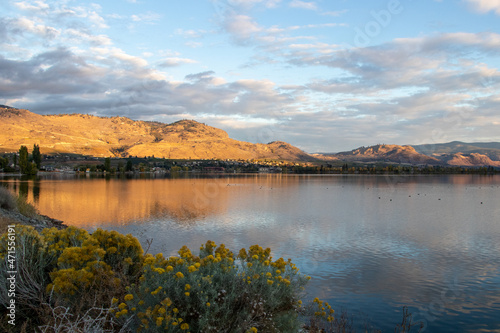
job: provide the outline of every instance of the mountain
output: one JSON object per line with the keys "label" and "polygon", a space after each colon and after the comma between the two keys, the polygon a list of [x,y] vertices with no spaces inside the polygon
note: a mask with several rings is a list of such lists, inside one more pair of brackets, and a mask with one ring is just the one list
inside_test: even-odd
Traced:
{"label": "mountain", "polygon": [[433,144],[417,145],[412,146],[420,153],[425,154],[431,156],[435,156],[459,154],[471,154],[471,153],[484,155],[491,159],[491,160],[498,161],[500,160],[500,142],[484,142],[468,143],[457,141],[446,143]]}
{"label": "mountain", "polygon": [[441,160],[445,161],[447,165],[462,166],[491,166],[500,167],[500,161],[493,161],[487,156],[483,154],[476,153],[464,154],[460,153],[450,154],[452,155],[444,154],[440,156]]}
{"label": "mountain", "polygon": [[395,164],[430,165],[467,166],[491,166],[500,167],[500,143],[493,142],[487,143],[467,143],[455,141],[449,143],[412,146],[407,145],[403,146],[397,145],[378,145],[367,147],[362,147],[349,151],[330,154],[311,154],[317,158],[326,161],[335,161],[369,163],[391,163]]}
{"label": "mountain", "polygon": [[441,162],[436,158],[418,153],[412,146],[389,145],[381,144],[368,147],[362,147],[349,151],[332,154],[315,154],[313,156],[319,158],[323,155],[324,159],[329,160],[338,160],[352,162],[379,162],[403,164],[411,164],[415,165],[422,164],[438,164]]}
{"label": "mountain", "polygon": [[21,144],[30,147],[38,143],[43,154],[68,153],[102,157],[109,156],[119,157],[138,156],[151,156],[175,159],[267,159],[297,161],[315,161],[314,157],[287,143],[279,141],[263,144],[255,144],[231,139],[225,131],[191,120],[182,120],[169,124],[146,121],[135,121],[125,117],[100,117],[82,114],[40,115],[24,110],[0,105],[0,152],[9,152],[18,151]]}

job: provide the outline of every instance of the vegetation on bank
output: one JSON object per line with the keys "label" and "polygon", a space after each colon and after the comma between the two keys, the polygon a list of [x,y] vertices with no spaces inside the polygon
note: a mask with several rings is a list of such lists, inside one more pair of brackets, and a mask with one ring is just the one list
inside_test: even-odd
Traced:
{"label": "vegetation on bank", "polygon": [[310,174],[496,174],[500,173],[500,168],[491,166],[469,166],[429,165],[412,165],[407,163],[385,162],[349,162],[339,161],[294,162],[279,160],[222,160],[218,159],[204,160],[196,160],[186,159],[180,160],[160,158],[153,156],[142,157],[114,158],[109,157],[101,158],[72,154],[42,155],[39,146],[35,144],[30,155],[26,146],[21,146],[17,153],[10,153],[0,156],[0,172],[18,172],[29,175],[36,175],[38,171],[52,171],[59,170],[89,173],[126,173],[163,172],[173,174],[184,174],[188,172],[223,173],[257,173]]}
{"label": "vegetation on bank", "polygon": [[[1,271],[2,279],[8,279],[11,275],[8,265],[13,263],[18,266],[15,278],[15,317],[18,327],[24,325],[28,331],[37,328],[45,332],[80,331],[87,331],[91,328],[100,331],[193,332],[298,332],[303,325],[301,319],[304,287],[309,277],[302,275],[291,261],[280,258],[273,260],[270,249],[263,249],[257,245],[239,251],[236,255],[224,246],[208,241],[200,248],[199,255],[193,255],[187,247],[180,248],[178,256],[168,258],[161,255],[144,254],[138,240],[130,235],[122,235],[114,231],[98,230],[91,234],[82,229],[72,227],[62,230],[46,229],[39,233],[29,226],[16,225],[0,238],[0,258],[3,262]],[[334,322],[333,311],[327,303],[316,299],[315,321],[329,323]],[[0,293],[4,319],[8,313],[11,298],[8,284],[0,284]],[[2,321],[4,331],[13,331],[14,327]],[[15,259],[7,254],[14,252]]]}
{"label": "vegetation on bank", "polygon": [[[38,212],[34,206],[28,203],[23,195],[13,195],[7,188],[0,186],[0,209],[5,212],[14,212],[14,214],[19,214],[24,217],[28,219],[35,219],[39,218]],[[10,216],[5,216],[4,214],[0,214],[0,235],[7,231],[7,226],[11,224],[18,223],[18,220],[9,215]]]}

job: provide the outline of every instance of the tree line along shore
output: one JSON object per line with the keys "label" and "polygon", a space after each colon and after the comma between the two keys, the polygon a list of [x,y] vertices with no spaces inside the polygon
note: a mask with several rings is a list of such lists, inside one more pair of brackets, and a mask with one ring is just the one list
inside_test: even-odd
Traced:
{"label": "tree line along shore", "polygon": [[26,146],[21,146],[17,153],[6,153],[0,156],[0,172],[7,173],[35,175],[39,172],[96,173],[118,174],[131,173],[165,173],[170,174],[207,173],[271,173],[294,174],[496,174],[500,173],[500,169],[492,166],[477,166],[473,167],[432,165],[413,165],[405,163],[377,162],[348,162],[344,161],[320,162],[295,162],[275,160],[222,160],[218,159],[206,160],[192,160],[188,159],[176,160],[150,156],[144,157],[130,156],[126,158],[100,157],[95,157],[71,154],[63,154],[49,155],[41,153],[39,146],[35,144],[30,154]]}

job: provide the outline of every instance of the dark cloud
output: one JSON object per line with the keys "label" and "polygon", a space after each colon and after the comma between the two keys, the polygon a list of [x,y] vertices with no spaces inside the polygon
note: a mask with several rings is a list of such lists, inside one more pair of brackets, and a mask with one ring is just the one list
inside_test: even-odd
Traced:
{"label": "dark cloud", "polygon": [[0,77],[2,77],[0,84],[0,97],[22,97],[29,93],[42,94],[70,94],[93,93],[100,91],[102,87],[99,82],[99,78],[93,66],[87,64],[85,60],[73,54],[64,48],[42,53],[26,61],[20,60],[10,60],[0,56]]}
{"label": "dark cloud", "polygon": [[190,74],[185,76],[185,80],[189,81],[193,81],[210,80],[214,77],[215,72],[213,71],[207,71],[203,72],[194,74]]}

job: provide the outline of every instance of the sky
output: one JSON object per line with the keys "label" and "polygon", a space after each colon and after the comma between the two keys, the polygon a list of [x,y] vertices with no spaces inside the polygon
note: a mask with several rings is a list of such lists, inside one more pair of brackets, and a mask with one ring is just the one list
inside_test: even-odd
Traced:
{"label": "sky", "polygon": [[286,141],[308,152],[337,152],[378,144],[419,144],[442,143],[456,140],[469,142],[500,141],[500,0],[170,0],[32,0],[28,1],[2,0],[0,4],[0,104],[26,109],[39,114],[80,113],[101,116],[125,116],[135,120],[149,120],[169,123],[184,119],[191,119],[225,130],[234,139],[257,143]]}

